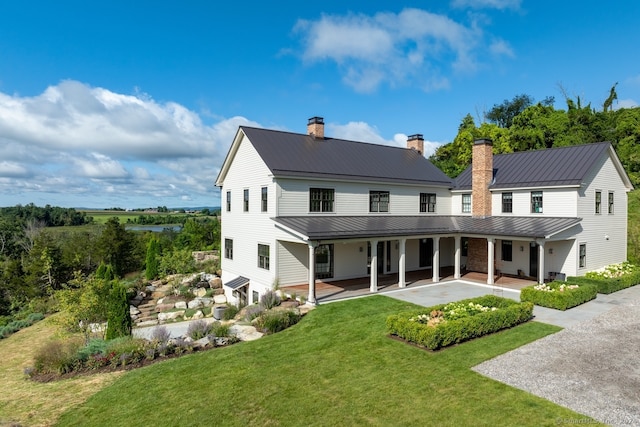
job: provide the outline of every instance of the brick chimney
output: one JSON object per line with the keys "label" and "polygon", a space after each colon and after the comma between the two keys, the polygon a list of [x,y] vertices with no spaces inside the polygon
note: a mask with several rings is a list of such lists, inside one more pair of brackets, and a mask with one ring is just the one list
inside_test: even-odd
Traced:
{"label": "brick chimney", "polygon": [[324,139],[324,122],[322,117],[313,117],[308,120],[307,131],[308,135],[313,136],[317,139]]}
{"label": "brick chimney", "polygon": [[480,139],[474,141],[472,156],[472,216],[477,217],[488,217],[492,215],[491,193],[489,187],[493,179],[493,164],[492,141],[488,139]]}
{"label": "brick chimney", "polygon": [[415,134],[409,136],[407,142],[407,148],[410,149],[416,150],[419,154],[423,155],[424,153],[424,139],[422,134]]}

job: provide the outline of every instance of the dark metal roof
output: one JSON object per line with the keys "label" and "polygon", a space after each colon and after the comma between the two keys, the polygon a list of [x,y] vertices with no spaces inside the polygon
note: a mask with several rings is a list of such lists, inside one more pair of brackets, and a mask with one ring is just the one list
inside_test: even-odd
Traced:
{"label": "dark metal roof", "polygon": [[[608,141],[589,144],[497,155],[493,156],[494,181],[490,187],[491,189],[529,187],[566,186],[582,184],[589,172],[611,145]],[[455,179],[455,189],[462,190],[471,189],[472,177],[472,167],[470,166]]]}
{"label": "dark metal roof", "polygon": [[241,126],[241,129],[249,139],[267,166],[276,177],[300,177],[348,180],[359,180],[441,186],[452,187],[453,181],[415,150],[403,148],[331,138],[318,139],[308,135]]}
{"label": "dark metal roof", "polygon": [[391,237],[396,236],[463,233],[470,235],[507,236],[533,238],[546,238],[581,223],[581,218],[535,217],[510,217],[497,216],[481,218],[466,216],[305,216],[303,217],[280,217],[274,218],[275,222],[313,240],[331,240],[372,237]]}
{"label": "dark metal roof", "polygon": [[247,278],[242,276],[238,276],[238,277],[224,284],[224,286],[226,286],[234,290],[240,288],[249,284],[250,280],[250,279]]}

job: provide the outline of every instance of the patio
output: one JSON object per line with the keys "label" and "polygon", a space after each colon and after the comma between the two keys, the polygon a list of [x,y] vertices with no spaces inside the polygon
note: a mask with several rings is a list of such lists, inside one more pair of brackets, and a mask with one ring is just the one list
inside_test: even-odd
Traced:
{"label": "patio", "polygon": [[[328,281],[317,280],[315,285],[316,289],[316,300],[321,303],[350,298],[371,295],[369,288],[370,284],[370,278],[367,276],[348,280]],[[496,292],[504,289],[511,290],[518,290],[537,282],[532,278],[521,278],[501,275],[494,278],[495,283],[494,287]],[[432,273],[430,269],[406,272],[406,288],[432,284]],[[378,293],[383,293],[398,290],[398,273],[378,276]],[[282,290],[291,295],[302,296],[307,299],[309,287],[307,283],[283,287]],[[487,273],[467,272],[462,275],[460,280],[487,285]],[[449,282],[454,280],[452,268],[441,268],[440,273],[440,283]]]}

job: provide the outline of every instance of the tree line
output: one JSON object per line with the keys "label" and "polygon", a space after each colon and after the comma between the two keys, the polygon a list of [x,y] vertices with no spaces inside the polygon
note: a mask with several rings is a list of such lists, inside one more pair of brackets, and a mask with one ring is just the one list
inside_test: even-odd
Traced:
{"label": "tree line", "polygon": [[84,225],[90,223],[92,219],[83,213],[68,209],[51,207],[39,208],[33,205],[0,209],[0,316],[15,312],[31,301],[51,296],[60,290],[82,282],[78,278],[93,275],[100,264],[109,265],[113,270],[114,275],[121,278],[130,273],[144,271],[146,254],[150,240],[156,242],[159,269],[162,273],[187,272],[192,266],[191,250],[220,249],[220,223],[216,217],[192,217],[184,219],[183,229],[179,231],[167,229],[160,233],[129,231],[115,216],[102,225],[95,225],[88,227],[54,227],[60,225]]}
{"label": "tree line", "polygon": [[477,126],[472,115],[468,114],[462,119],[456,136],[453,141],[438,148],[429,160],[454,179],[471,163],[471,153],[474,139],[487,138],[493,140],[493,152],[497,154],[606,141],[611,142],[628,174],[634,186],[640,185],[640,151],[637,144],[640,140],[640,107],[613,109],[613,103],[617,98],[616,85],[613,85],[607,98],[599,108],[592,107],[591,103],[585,103],[580,97],[572,98],[563,91],[565,99],[566,109],[555,109],[553,96],[536,103],[533,97],[525,94],[517,95],[512,100],[505,100],[500,104],[495,104],[481,119],[481,123]]}

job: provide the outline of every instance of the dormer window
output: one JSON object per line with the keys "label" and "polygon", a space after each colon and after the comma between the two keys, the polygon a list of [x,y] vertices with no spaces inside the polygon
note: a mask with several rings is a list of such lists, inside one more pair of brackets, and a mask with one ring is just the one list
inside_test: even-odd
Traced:
{"label": "dormer window", "polygon": [[531,213],[542,213],[543,211],[543,195],[542,191],[533,191],[535,192],[531,192]]}
{"label": "dormer window", "polygon": [[370,191],[370,212],[389,212],[389,191]]}
{"label": "dormer window", "polygon": [[420,212],[435,212],[436,206],[436,193],[420,193]]}

